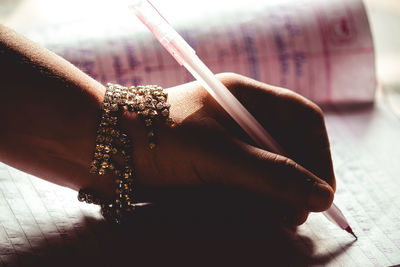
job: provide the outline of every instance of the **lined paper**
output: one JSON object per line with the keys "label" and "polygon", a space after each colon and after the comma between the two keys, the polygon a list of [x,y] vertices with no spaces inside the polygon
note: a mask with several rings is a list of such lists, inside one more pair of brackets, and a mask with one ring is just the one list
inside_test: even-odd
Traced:
{"label": "lined paper", "polygon": [[[332,145],[333,160],[338,184],[335,201],[349,218],[349,222],[359,239],[347,249],[343,255],[343,263],[354,262],[354,266],[388,266],[400,263],[400,197],[398,193],[400,189],[400,168],[398,162],[400,151],[398,140],[400,129],[400,121],[381,103],[375,107],[365,110],[342,111],[339,109],[327,115],[326,119]],[[346,233],[338,229],[333,225],[327,224],[328,231],[323,230],[323,235],[317,239],[323,245],[325,241],[328,246],[336,246],[332,243],[331,238],[340,244],[345,245]],[[312,222],[324,223],[325,218],[315,215],[310,218],[306,225],[300,228],[314,227]]]}

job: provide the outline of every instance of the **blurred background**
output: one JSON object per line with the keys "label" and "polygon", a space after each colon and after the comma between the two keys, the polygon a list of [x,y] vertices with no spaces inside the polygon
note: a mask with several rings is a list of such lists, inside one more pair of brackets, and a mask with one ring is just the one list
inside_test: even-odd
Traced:
{"label": "blurred background", "polygon": [[[373,34],[376,52],[377,75],[380,86],[378,92],[382,93],[384,99],[399,118],[400,116],[400,0],[364,0],[369,16]],[[56,1],[50,0],[0,0],[0,23],[4,24],[20,32],[35,28],[45,27],[49,25],[60,24],[90,19],[90,17],[99,18],[99,17],[110,18],[110,14],[117,12],[118,6],[111,7],[107,5],[108,1],[100,0],[87,0],[83,1],[79,0],[60,0]]]}

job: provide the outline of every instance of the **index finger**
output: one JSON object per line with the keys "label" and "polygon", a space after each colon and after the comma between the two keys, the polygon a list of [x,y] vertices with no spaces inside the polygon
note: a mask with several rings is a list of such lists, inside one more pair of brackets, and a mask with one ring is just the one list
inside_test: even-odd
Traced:
{"label": "index finger", "polygon": [[[289,90],[272,86],[266,84],[241,75],[228,73],[217,75],[220,80],[226,85],[239,100],[270,134],[271,134],[287,153],[289,157],[328,183],[335,189],[335,181],[333,167],[331,158],[330,147],[322,110],[315,104],[309,100]],[[214,113],[219,115],[220,119],[233,125],[235,132],[241,131],[236,124],[232,124],[232,120],[227,117],[224,111],[220,110]],[[223,109],[217,105],[209,105],[217,109]]]}

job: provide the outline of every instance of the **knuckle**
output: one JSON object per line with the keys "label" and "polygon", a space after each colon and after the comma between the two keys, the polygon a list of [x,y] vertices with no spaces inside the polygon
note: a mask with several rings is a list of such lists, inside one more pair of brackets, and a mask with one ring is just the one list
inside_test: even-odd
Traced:
{"label": "knuckle", "polygon": [[318,105],[302,96],[296,94],[292,92],[291,91],[288,95],[287,100],[291,102],[292,105],[293,103],[294,110],[297,114],[302,116],[303,117],[307,118],[307,120],[312,122],[314,124],[316,122],[324,124],[324,114],[322,110]]}
{"label": "knuckle", "polygon": [[283,194],[290,194],[290,189],[293,185],[294,177],[297,176],[297,171],[298,165],[292,160],[281,155],[273,154],[271,159],[275,167],[275,173],[270,182],[274,189]]}
{"label": "knuckle", "polygon": [[310,101],[307,101],[306,106],[305,104],[306,111],[305,111],[307,116],[312,123],[315,124],[322,126],[324,125],[324,114],[322,110],[319,106],[314,103]]}
{"label": "knuckle", "polygon": [[237,88],[243,85],[244,76],[241,75],[236,73],[230,72],[224,72],[222,73],[218,73],[216,76],[223,84],[229,88]]}
{"label": "knuckle", "polygon": [[288,175],[293,175],[293,172],[297,170],[298,169],[298,165],[296,162],[289,158],[279,155],[275,155],[273,159],[274,162],[278,167],[284,173]]}

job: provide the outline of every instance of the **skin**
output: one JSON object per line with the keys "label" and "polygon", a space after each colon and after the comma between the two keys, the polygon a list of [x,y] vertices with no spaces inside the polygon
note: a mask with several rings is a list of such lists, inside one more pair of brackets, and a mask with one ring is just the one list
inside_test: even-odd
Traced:
{"label": "skin", "polygon": [[[178,189],[182,192],[193,189],[216,188],[232,188],[261,199],[261,206],[265,203],[281,205],[284,213],[278,214],[291,224],[302,224],[310,211],[323,211],[332,204],[335,187],[335,180],[323,114],[320,108],[310,101],[286,89],[271,86],[237,74],[224,73],[217,76],[277,140],[291,158],[281,156],[257,147],[201,86],[196,81],[168,89],[171,116],[176,122],[176,127],[169,127],[159,122],[157,126],[159,145],[152,151],[147,146],[146,130],[143,123],[134,113],[126,112],[121,116],[121,127],[133,139],[134,149],[133,154],[137,195],[139,200],[166,203],[177,195],[168,193],[170,189]],[[54,183],[74,189],[90,188],[105,198],[112,199],[115,186],[112,177],[89,174],[88,169],[94,150],[96,133],[105,87],[60,57],[26,39],[4,26],[0,26],[0,122],[2,126],[0,133],[0,161]]]}

